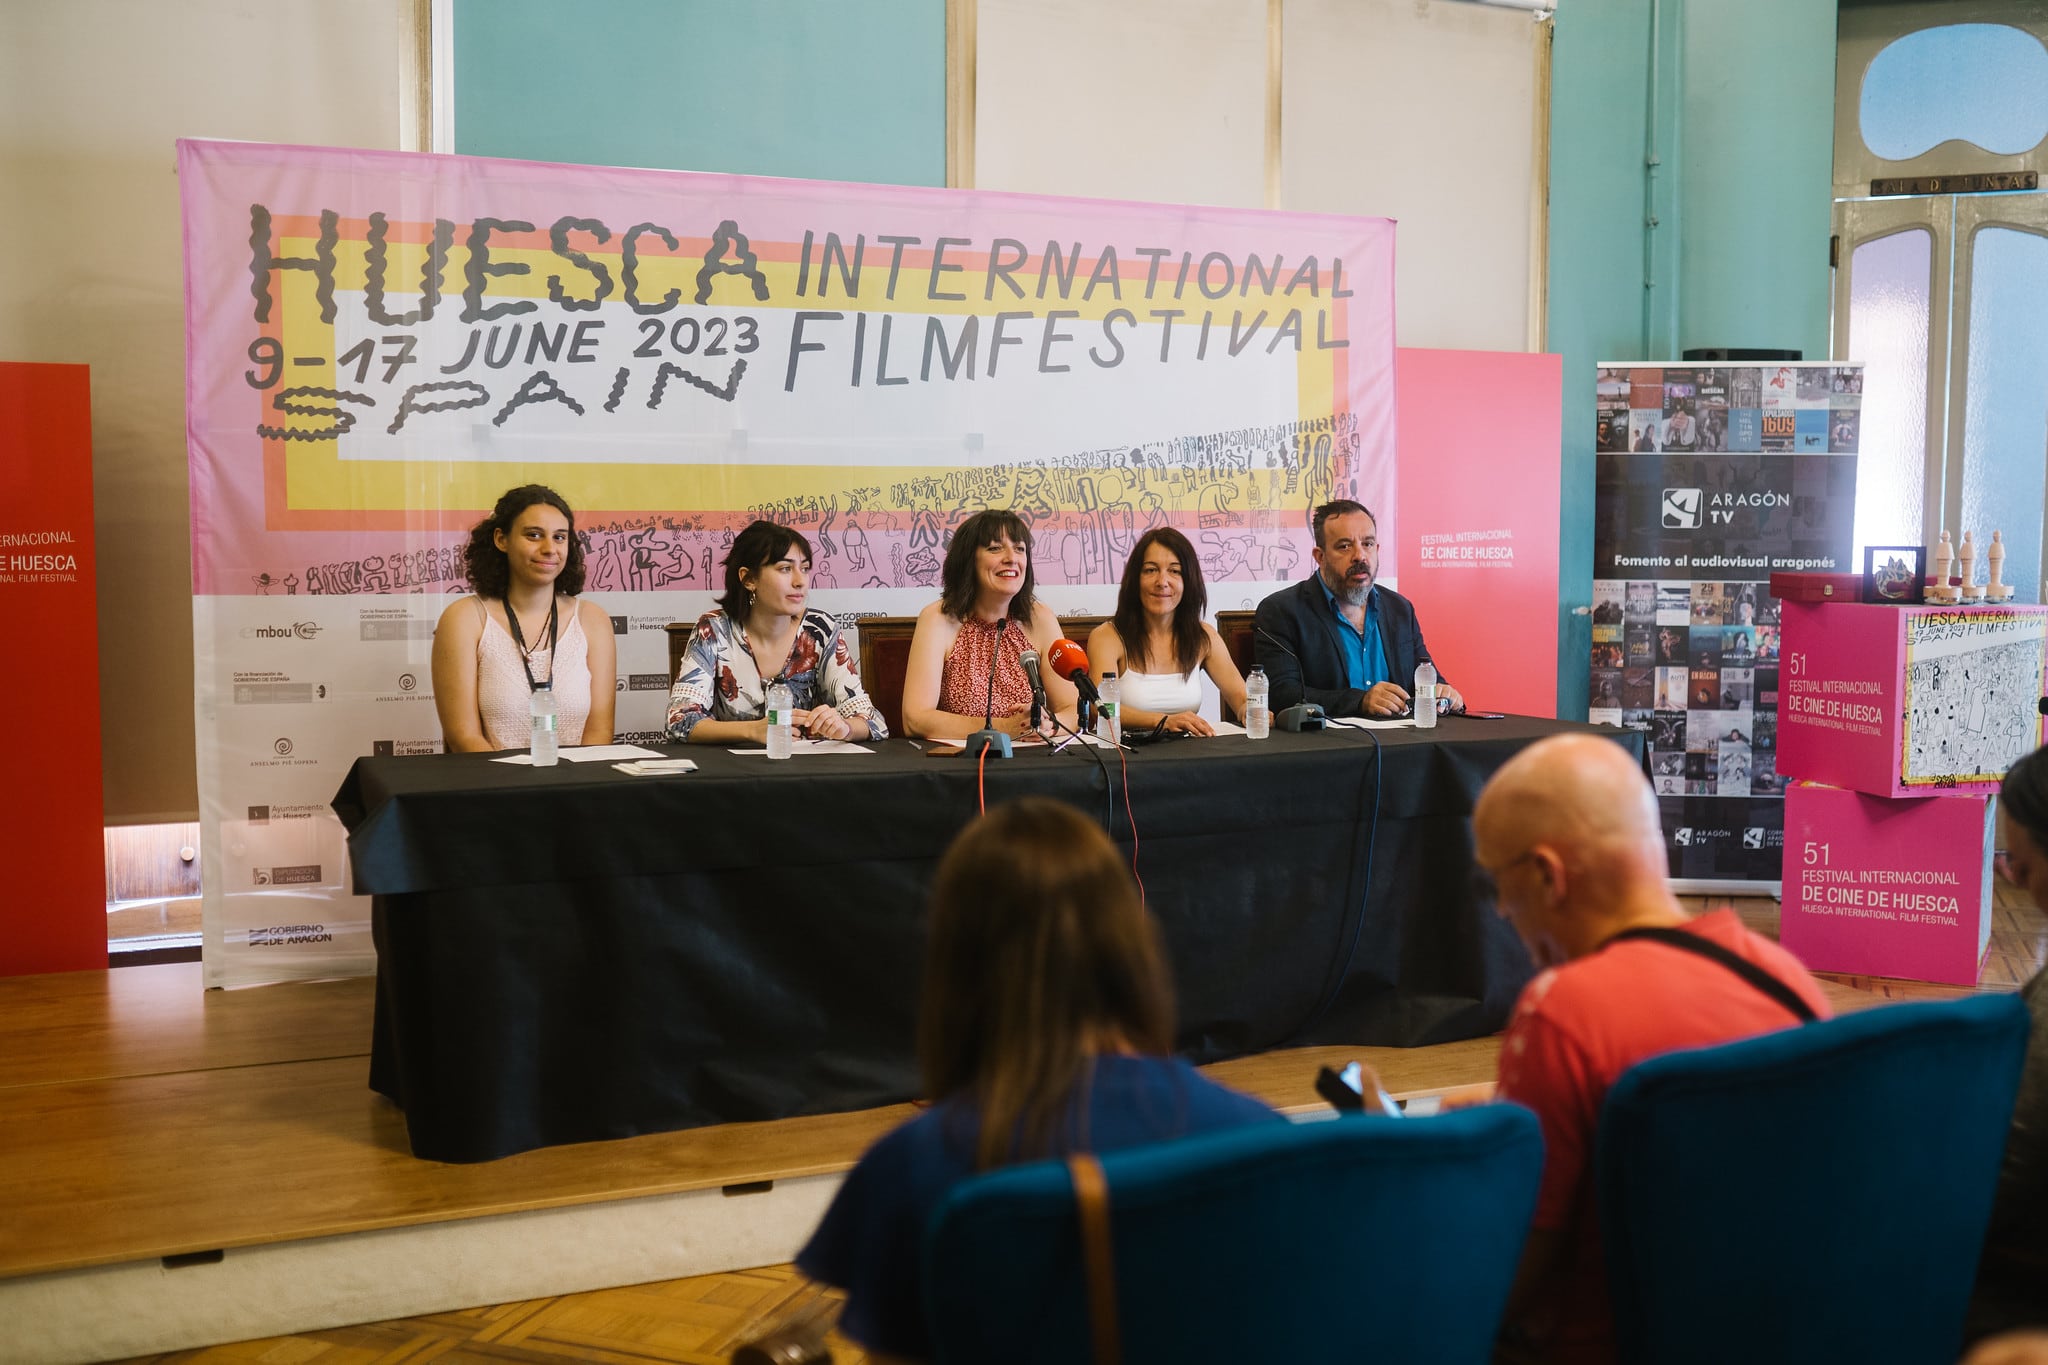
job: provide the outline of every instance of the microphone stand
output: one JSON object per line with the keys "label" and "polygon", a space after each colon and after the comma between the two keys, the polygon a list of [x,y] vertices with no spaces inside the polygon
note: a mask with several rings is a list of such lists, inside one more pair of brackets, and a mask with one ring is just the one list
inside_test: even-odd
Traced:
{"label": "microphone stand", "polygon": [[979,757],[984,755],[1002,758],[1013,758],[1011,736],[992,726],[993,692],[997,668],[999,667],[1001,643],[1009,619],[1006,615],[999,622],[991,658],[984,717],[984,728],[970,735],[964,742],[964,752]]}

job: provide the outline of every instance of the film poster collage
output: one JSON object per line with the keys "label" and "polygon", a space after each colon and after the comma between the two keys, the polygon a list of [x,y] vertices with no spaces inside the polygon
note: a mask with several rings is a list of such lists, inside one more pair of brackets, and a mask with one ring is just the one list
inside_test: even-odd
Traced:
{"label": "film poster collage", "polygon": [[[1589,720],[1648,731],[1654,790],[1667,798],[1781,796],[1785,787],[1775,762],[1780,653],[1780,608],[1764,581],[1596,579],[1593,600]],[[1602,453],[1855,454],[1861,430],[1862,367],[1798,366],[1709,368],[1603,368],[1597,373],[1597,433]],[[1666,506],[1661,513],[1667,530],[1682,525],[1688,509]]]}

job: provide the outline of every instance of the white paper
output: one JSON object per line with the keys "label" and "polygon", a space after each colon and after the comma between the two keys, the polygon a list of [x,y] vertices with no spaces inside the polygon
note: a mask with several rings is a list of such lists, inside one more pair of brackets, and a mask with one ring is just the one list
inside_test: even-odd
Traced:
{"label": "white paper", "polygon": [[1241,736],[1247,733],[1241,725],[1218,719],[1209,721],[1216,736]]}
{"label": "white paper", "polygon": [[532,765],[532,759],[530,753],[523,752],[495,758],[489,761],[501,763],[519,765]]}
{"label": "white paper", "polygon": [[655,758],[647,760],[622,762],[611,765],[614,770],[627,775],[642,776],[686,774],[697,770],[697,765],[690,759]]}
{"label": "white paper", "polygon": [[560,750],[560,758],[572,762],[612,762],[622,760],[665,757],[657,751],[630,744],[607,744],[599,745],[568,747]]}
{"label": "white paper", "polygon": [[[792,739],[791,757],[824,754],[874,754],[873,750],[849,741],[806,739]],[[731,748],[729,752],[736,755],[766,757],[766,748]]]}

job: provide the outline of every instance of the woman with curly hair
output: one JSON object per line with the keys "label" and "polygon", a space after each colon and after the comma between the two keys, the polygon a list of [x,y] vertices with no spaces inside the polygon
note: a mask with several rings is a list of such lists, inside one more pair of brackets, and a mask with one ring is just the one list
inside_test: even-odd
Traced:
{"label": "woman with curly hair", "polygon": [[886,722],[861,685],[856,650],[831,614],[806,607],[812,569],[812,545],[799,531],[765,520],[755,520],[736,537],[725,561],[725,590],[716,609],[700,617],[671,692],[666,729],[672,739],[700,743],[766,743],[766,691],[780,682],[792,691],[794,732],[813,739],[857,741],[888,738]]}
{"label": "woman with curly hair", "polygon": [[492,752],[526,748],[531,738],[531,693],[546,688],[555,695],[559,744],[609,743],[613,728],[616,675],[615,643],[610,619],[596,603],[579,597],[585,578],[584,552],[575,535],[573,513],[561,495],[543,485],[525,485],[504,493],[489,516],[473,527],[463,555],[473,595],[449,605],[436,626],[432,662],[436,707],[448,752]]}

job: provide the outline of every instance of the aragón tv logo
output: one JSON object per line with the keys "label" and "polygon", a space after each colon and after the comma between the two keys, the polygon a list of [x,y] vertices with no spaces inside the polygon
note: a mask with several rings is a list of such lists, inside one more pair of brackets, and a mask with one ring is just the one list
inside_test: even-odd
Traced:
{"label": "arag\u00f3n tv logo", "polygon": [[1662,526],[1666,529],[1697,529],[1702,525],[1703,494],[1700,488],[1665,488],[1662,495]]}
{"label": "arag\u00f3n tv logo", "polygon": [[318,621],[297,621],[286,625],[270,625],[243,627],[238,634],[244,639],[283,640],[291,639],[310,640],[318,637],[324,627]]}

